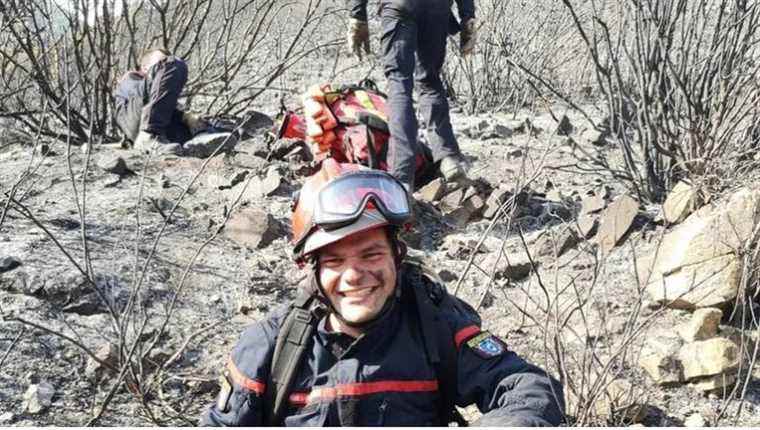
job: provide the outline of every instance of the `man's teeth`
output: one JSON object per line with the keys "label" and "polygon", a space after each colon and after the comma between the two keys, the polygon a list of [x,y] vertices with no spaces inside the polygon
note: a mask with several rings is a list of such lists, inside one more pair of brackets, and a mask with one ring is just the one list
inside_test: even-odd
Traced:
{"label": "man's teeth", "polygon": [[374,291],[374,287],[370,288],[364,288],[356,290],[346,291],[342,291],[344,292],[340,293],[346,297],[359,298],[368,296]]}

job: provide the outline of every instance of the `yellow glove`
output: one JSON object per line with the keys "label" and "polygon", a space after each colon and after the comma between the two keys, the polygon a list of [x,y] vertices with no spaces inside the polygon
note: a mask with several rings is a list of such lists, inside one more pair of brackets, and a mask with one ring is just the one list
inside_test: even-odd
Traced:
{"label": "yellow glove", "polygon": [[194,136],[204,131],[210,130],[211,126],[207,121],[198,115],[190,112],[183,112],[182,121],[188,128],[193,136]]}
{"label": "yellow glove", "polygon": [[350,19],[346,37],[349,51],[360,59],[362,61],[362,48],[366,54],[370,54],[369,35],[369,28],[367,22],[352,18]]}
{"label": "yellow glove", "polygon": [[474,50],[475,45],[477,40],[477,35],[478,29],[477,22],[476,18],[471,18],[464,23],[461,31],[460,38],[460,53],[464,56],[471,54]]}

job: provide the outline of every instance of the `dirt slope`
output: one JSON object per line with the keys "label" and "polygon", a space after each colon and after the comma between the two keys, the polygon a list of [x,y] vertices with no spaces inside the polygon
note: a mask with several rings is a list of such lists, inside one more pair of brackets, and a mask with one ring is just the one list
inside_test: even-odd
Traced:
{"label": "dirt slope", "polygon": [[[290,194],[301,185],[306,164],[299,155],[270,152],[262,134],[239,143],[232,153],[206,160],[189,158],[157,160],[113,146],[95,146],[88,154],[57,142],[46,155],[18,145],[5,147],[0,154],[0,182],[5,193],[18,183],[16,198],[0,228],[0,258],[13,257],[21,265],[0,274],[0,306],[4,319],[0,327],[0,425],[82,425],[98,413],[117,376],[98,368],[75,342],[108,359],[107,345],[123,338],[125,346],[138,345],[133,353],[146,355],[125,377],[141,381],[142,395],[118,389],[98,425],[151,425],[140,398],[161,424],[190,425],[215,397],[217,375],[242,328],[293,296],[295,285],[305,276],[291,261],[288,241]],[[587,151],[618,164],[613,146],[596,146],[582,138],[585,122],[558,104],[549,113],[469,117],[455,112],[453,119],[463,151],[472,163],[472,176],[492,188],[521,189],[529,194],[510,215],[488,220],[475,216],[462,227],[455,227],[434,209],[438,203],[420,203],[419,223],[408,237],[413,253],[430,263],[458,296],[481,309],[484,327],[505,338],[510,347],[556,374],[557,364],[551,354],[560,344],[569,369],[574,378],[593,374],[608,365],[616,374],[633,382],[635,397],[648,403],[645,425],[678,425],[695,412],[711,420],[721,409],[721,396],[703,396],[685,387],[671,389],[655,388],[635,362],[636,349],[646,337],[646,330],[633,340],[626,356],[616,355],[631,323],[653,316],[657,327],[668,327],[686,318],[686,313],[660,313],[648,307],[635,278],[634,260],[654,246],[653,239],[665,228],[655,222],[659,207],[641,207],[633,226],[621,245],[602,258],[593,241],[578,240],[556,258],[553,252],[532,255],[533,266],[526,262],[526,247],[533,253],[546,238],[575,228],[583,200],[593,192],[608,203],[627,190],[578,160]],[[267,220],[261,247],[242,246],[225,231],[216,234],[246,182],[249,186],[231,216],[250,211]],[[29,386],[47,380],[56,389],[50,406],[37,415],[28,412],[23,398]],[[755,409],[760,401],[760,387],[752,381],[737,424],[760,425]],[[524,275],[502,273],[486,288],[501,248],[515,266],[529,267]],[[567,114],[573,127],[568,136],[557,135],[557,117]],[[105,171],[113,157],[122,157],[128,170],[119,175]],[[467,263],[479,239],[484,243],[473,261],[480,269]],[[132,303],[131,312],[115,321],[104,302],[121,315]],[[570,321],[557,333],[553,331],[560,316]],[[76,265],[97,281],[97,293]],[[510,133],[493,129],[496,124],[509,128]]]}

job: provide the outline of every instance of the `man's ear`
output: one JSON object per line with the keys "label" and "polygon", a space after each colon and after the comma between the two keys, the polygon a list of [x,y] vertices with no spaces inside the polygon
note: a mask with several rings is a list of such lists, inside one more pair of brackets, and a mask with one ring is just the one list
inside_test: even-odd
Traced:
{"label": "man's ear", "polygon": [[395,258],[397,267],[400,267],[405,257],[406,257],[408,248],[405,242],[397,238],[396,237],[395,244],[396,248],[395,251]]}

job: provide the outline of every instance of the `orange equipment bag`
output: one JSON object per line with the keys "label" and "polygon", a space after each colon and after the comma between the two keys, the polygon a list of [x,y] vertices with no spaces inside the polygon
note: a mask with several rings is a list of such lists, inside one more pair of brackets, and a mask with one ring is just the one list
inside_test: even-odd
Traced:
{"label": "orange equipment bag", "polygon": [[[389,136],[386,106],[386,95],[379,91],[375,83],[370,80],[364,80],[358,85],[350,85],[333,89],[330,84],[311,86],[301,97],[302,109],[298,112],[290,110],[285,111],[277,133],[277,138],[292,138],[306,140],[317,162],[329,157],[343,163],[356,163],[383,170],[389,169],[386,162]],[[427,164],[424,155],[418,155],[416,162],[417,171],[421,169]]]}

